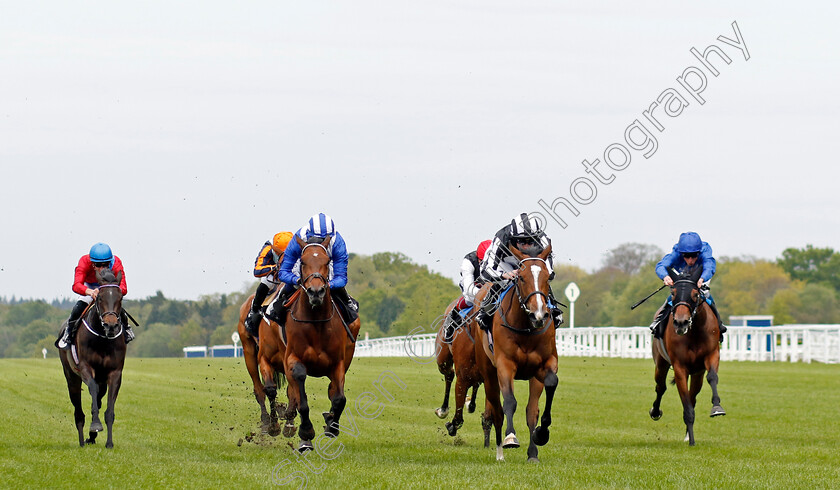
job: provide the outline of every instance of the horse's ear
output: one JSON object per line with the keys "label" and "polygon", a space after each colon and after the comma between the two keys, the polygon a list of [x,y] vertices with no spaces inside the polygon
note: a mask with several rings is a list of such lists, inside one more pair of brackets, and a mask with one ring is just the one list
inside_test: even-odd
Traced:
{"label": "horse's ear", "polygon": [[117,274],[116,279],[116,284],[120,285],[122,281],[123,271],[119,271]]}
{"label": "horse's ear", "polygon": [[550,255],[552,250],[552,246],[549,242],[549,245],[544,249],[542,253],[539,254],[539,258],[543,260],[547,260],[547,259]]}
{"label": "horse's ear", "polygon": [[332,235],[328,235],[325,239],[321,244],[324,248],[328,248],[331,241],[333,237]]}
{"label": "horse's ear", "polygon": [[676,271],[675,269],[668,267],[670,268],[667,268],[668,275],[670,276],[672,280],[677,281],[679,276]]}
{"label": "horse's ear", "polygon": [[296,242],[302,250],[306,245],[306,242],[302,240],[298,234],[295,234],[295,238]]}

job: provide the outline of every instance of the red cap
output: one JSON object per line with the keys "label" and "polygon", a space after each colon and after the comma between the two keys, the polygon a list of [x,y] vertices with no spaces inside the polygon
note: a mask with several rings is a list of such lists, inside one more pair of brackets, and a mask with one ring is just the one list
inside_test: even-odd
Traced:
{"label": "red cap", "polygon": [[476,253],[477,251],[477,256],[480,261],[483,261],[484,258],[487,250],[491,244],[491,240],[485,240],[480,243],[477,248]]}

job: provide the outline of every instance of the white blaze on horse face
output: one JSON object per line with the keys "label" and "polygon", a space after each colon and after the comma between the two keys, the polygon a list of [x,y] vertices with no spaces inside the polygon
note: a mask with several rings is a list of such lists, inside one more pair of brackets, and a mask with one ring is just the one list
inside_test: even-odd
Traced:
{"label": "white blaze on horse face", "polygon": [[[534,290],[539,292],[539,284],[538,280],[541,269],[539,266],[533,265],[530,267],[534,280]],[[541,295],[538,294],[534,296],[537,301],[537,311],[543,311],[543,305]]]}

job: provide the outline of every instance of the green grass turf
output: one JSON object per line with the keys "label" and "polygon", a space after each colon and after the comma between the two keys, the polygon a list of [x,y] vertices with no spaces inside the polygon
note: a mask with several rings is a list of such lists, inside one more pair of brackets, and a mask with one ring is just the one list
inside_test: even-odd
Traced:
{"label": "green grass turf", "polygon": [[[297,459],[290,445],[298,440],[259,434],[257,408],[242,359],[128,359],[117,407],[113,451],[104,448],[105,432],[95,446],[78,447],[69,399],[58,360],[0,360],[0,486],[7,488],[71,487],[75,488],[130,487],[268,487],[286,479],[292,487],[304,482],[308,488],[438,488],[468,485],[480,488],[840,488],[840,424],[836,423],[840,401],[840,365],[725,362],[720,369],[720,393],[727,416],[709,419],[711,392],[706,384],[698,399],[695,448],[683,442],[682,410],[675,387],[670,385],[663,401],[664,418],[655,423],[647,415],[654,397],[651,360],[561,358],[550,443],[540,449],[541,464],[526,463],[527,428],[524,419],[526,383],[516,382],[519,406],[515,421],[523,448],[505,451],[505,463],[495,462],[495,449],[484,449],[478,413],[465,415],[465,425],[456,438],[449,437],[432,411],[442,402],[442,378],[433,364],[420,364],[409,359],[355,359],[347,379],[348,410],[352,411],[356,434],[343,433],[327,451],[335,454],[331,460],[309,452],[309,465]],[[327,409],[326,380],[313,379],[308,389],[317,431],[324,425],[319,413]],[[376,418],[362,418],[356,404],[364,392],[379,396],[369,411],[384,403]],[[383,372],[391,372],[405,384],[405,390],[387,378],[382,384],[394,398],[389,400],[373,385]],[[89,419],[90,398],[85,391],[82,401]],[[483,409],[484,395],[480,389],[478,411]]]}

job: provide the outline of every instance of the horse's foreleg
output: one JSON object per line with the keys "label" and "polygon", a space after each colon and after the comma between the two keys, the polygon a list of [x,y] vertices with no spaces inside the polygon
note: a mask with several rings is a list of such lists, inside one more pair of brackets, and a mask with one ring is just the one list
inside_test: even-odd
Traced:
{"label": "horse's foreleg", "polygon": [[682,366],[675,364],[674,369],[675,383],[677,387],[684,410],[683,415],[684,422],[686,426],[686,440],[691,447],[695,445],[693,426],[695,418],[695,413],[693,405],[691,403],[691,398],[688,386],[688,377],[687,370]]}
{"label": "horse's foreleg", "polygon": [[543,384],[545,388],[546,396],[546,403],[540,423],[541,425],[536,427],[533,431],[532,437],[536,445],[541,446],[546,444],[549,440],[550,435],[549,428],[552,422],[551,416],[551,412],[554,396],[559,383],[556,373],[556,360],[553,366],[550,367],[544,378]]}
{"label": "horse's foreleg", "polygon": [[243,337],[242,343],[243,351],[246,367],[253,384],[253,392],[261,411],[261,430],[267,433],[270,422],[270,416],[265,405],[266,393],[262,382],[260,379],[260,369],[256,344],[252,338],[247,338]]}
{"label": "horse's foreleg", "polygon": [[499,386],[503,399],[503,409],[506,421],[505,438],[503,444],[503,448],[516,448],[520,445],[515,433],[513,417],[517,407],[517,402],[513,390],[513,381],[515,374],[515,368],[507,365],[509,363],[502,363],[497,359]]}
{"label": "horse's foreleg", "polygon": [[654,379],[655,379],[655,387],[656,397],[652,407],[649,412],[650,417],[655,421],[660,419],[662,415],[662,411],[660,408],[661,400],[667,388],[666,382],[668,373],[671,366],[661,358],[656,359]]}
{"label": "horse's foreleg", "polygon": [[113,448],[112,432],[113,428],[113,423],[115,419],[115,404],[121,384],[121,370],[114,370],[108,374],[108,406],[105,413],[105,418],[107,429],[107,433],[106,448]]}
{"label": "horse's foreleg", "polygon": [[476,406],[477,393],[480,383],[481,382],[476,382],[472,387],[472,392],[469,404],[467,410],[470,413],[474,413]]}
{"label": "horse's foreleg", "polygon": [[712,403],[713,405],[710,416],[713,417],[725,415],[726,413],[720,404],[720,398],[718,394],[718,380],[719,358],[719,351],[716,351],[713,355],[709,356],[706,361],[706,367],[708,373],[706,378],[712,390]]}
{"label": "horse's foreleg", "polygon": [[301,423],[299,427],[298,434],[301,440],[300,450],[312,449],[311,442],[315,435],[314,428],[310,418],[310,408],[308,404],[308,399],[306,394],[305,385],[307,374],[306,368],[302,362],[287,363],[287,368],[291,378],[289,382],[295,384],[298,398],[297,409],[301,419]]}
{"label": "horse's foreleg", "polygon": [[465,403],[466,393],[469,387],[460,375],[456,380],[455,385],[456,408],[454,417],[451,422],[444,424],[450,436],[454,436],[457,434],[457,430],[461,428],[463,424],[463,408]]}
{"label": "horse's foreleg", "polygon": [[529,429],[530,438],[527,452],[528,462],[539,462],[537,444],[538,437],[536,432],[537,426],[537,420],[539,416],[539,399],[543,391],[544,385],[536,378],[529,379],[529,396],[526,408],[526,422]]}
{"label": "horse's foreleg", "polygon": [[91,416],[92,420],[89,430],[92,432],[99,432],[103,430],[103,427],[99,418],[99,385],[90,372],[88,368],[81,370],[82,380],[88,387],[91,398]]}
{"label": "horse's foreleg", "polygon": [[493,427],[495,431],[496,454],[496,458],[499,462],[504,460],[502,442],[502,430],[503,415],[502,408],[499,397],[499,388],[497,376],[494,370],[491,369],[485,376],[485,411],[483,415],[484,423],[492,422]]}
{"label": "horse's foreleg", "polygon": [[339,362],[330,378],[329,393],[328,393],[331,403],[331,407],[330,412],[324,414],[324,418],[326,423],[325,434],[329,436],[334,437],[339,434],[339,421],[346,404],[346,399],[343,388],[345,381],[344,375],[345,371],[343,362]]}
{"label": "horse's foreleg", "polygon": [[[259,361],[259,370],[265,383],[260,383],[263,393],[269,398],[270,412],[267,425],[263,426],[263,430],[273,437],[279,436],[281,430],[278,419],[278,415],[276,409],[277,383],[275,381],[275,375],[273,367],[266,357],[260,356]],[[255,392],[256,397],[256,388],[258,381],[254,381]],[[262,409],[265,413],[265,408],[263,405]],[[257,399],[259,403],[259,397]]]}
{"label": "horse's foreleg", "polygon": [[703,384],[703,375],[705,374],[705,370],[697,373],[690,375],[690,379],[689,390],[691,406],[696,409],[696,404],[697,394],[701,391]]}

